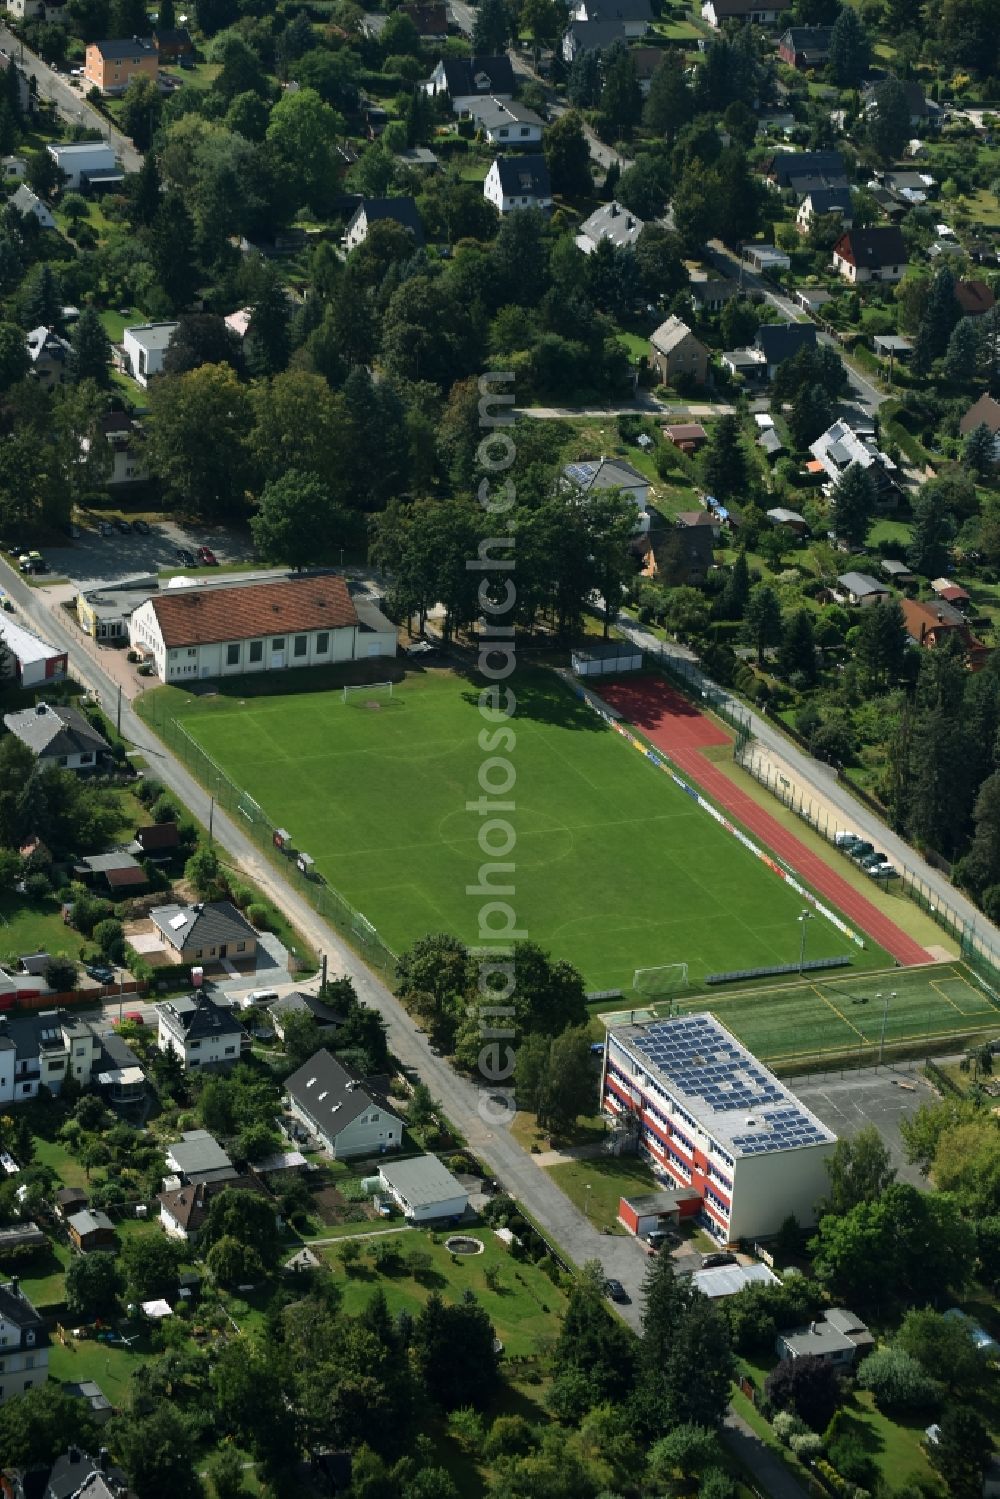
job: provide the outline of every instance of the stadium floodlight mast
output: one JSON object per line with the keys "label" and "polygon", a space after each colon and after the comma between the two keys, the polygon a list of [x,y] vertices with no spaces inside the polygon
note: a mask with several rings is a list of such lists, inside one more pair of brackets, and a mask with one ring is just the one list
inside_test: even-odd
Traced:
{"label": "stadium floodlight mast", "polygon": [[883,1059],[884,1045],[887,1022],[887,1018],[890,1002],[896,999],[897,995],[894,990],[884,996],[880,994],[876,994],[876,999],[883,999],[883,1010],[881,1026],[878,1060],[878,1064],[881,1065]]}
{"label": "stadium floodlight mast", "polygon": [[803,908],[797,919],[800,924],[800,939],[799,962],[798,967],[800,975],[803,973],[804,968],[807,925],[809,921],[815,919],[814,914]]}

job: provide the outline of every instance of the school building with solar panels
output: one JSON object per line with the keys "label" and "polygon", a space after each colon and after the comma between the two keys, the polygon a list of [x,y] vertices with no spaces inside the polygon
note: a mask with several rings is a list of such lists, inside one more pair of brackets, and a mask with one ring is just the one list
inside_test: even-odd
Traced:
{"label": "school building with solar panels", "polygon": [[804,1227],[816,1222],[816,1204],[829,1190],[826,1162],[835,1148],[836,1136],[710,1014],[700,1013],[608,1030],[602,1086],[603,1107],[612,1124],[617,1149],[634,1149],[649,1162],[666,1187],[663,1222],[691,1215],[691,1189],[699,1195],[698,1220],[723,1244],[773,1234],[790,1214]]}

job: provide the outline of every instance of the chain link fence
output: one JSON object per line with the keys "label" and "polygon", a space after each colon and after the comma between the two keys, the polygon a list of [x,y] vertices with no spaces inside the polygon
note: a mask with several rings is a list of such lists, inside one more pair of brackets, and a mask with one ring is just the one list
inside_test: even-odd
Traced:
{"label": "chain link fence", "polygon": [[379,934],[375,926],[340,893],[317,875],[308,875],[299,868],[294,852],[277,850],[273,836],[279,825],[198,743],[179,720],[164,712],[156,697],[150,697],[144,705],[144,716],[164,742],[224,810],[232,815],[246,834],[292,886],[359,954],[368,965],[375,968],[390,981],[395,975],[397,954]]}

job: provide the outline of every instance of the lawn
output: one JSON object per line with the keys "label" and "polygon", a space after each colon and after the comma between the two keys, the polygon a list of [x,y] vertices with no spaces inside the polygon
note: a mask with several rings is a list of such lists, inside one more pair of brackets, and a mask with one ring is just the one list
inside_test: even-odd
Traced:
{"label": "lawn", "polygon": [[[493,871],[492,880],[516,886],[512,901],[518,930],[579,967],[591,989],[629,988],[635,968],[687,961],[694,982],[710,972],[793,961],[801,899],[715,822],[663,773],[655,770],[548,671],[519,669],[511,684],[518,698],[511,763],[517,776],[510,822],[515,844],[507,854],[484,854],[477,840],[482,817],[466,805],[480,797],[478,774],[490,752],[480,747],[479,687],[443,670],[412,675],[372,712],[358,694],[346,705],[337,691],[251,696],[245,679],[230,681],[204,697],[176,687],[156,691],[157,707],[180,718],[194,739],[260,804],[271,824],[289,829],[295,846],[309,850],[321,875],[399,951],[428,932],[450,930],[472,944],[478,940],[482,869],[499,859],[514,863],[513,872]],[[816,920],[810,933],[811,957],[851,954],[857,962],[876,961],[875,953],[861,954],[827,922]]]}
{"label": "lawn", "polygon": [[40,1253],[25,1261],[19,1271],[19,1280],[25,1294],[35,1307],[43,1311],[46,1307],[59,1305],[63,1302],[65,1294],[65,1273],[72,1259],[72,1253],[68,1247],[57,1240],[50,1240],[49,1246],[44,1253]]}
{"label": "lawn", "polygon": [[[517,1357],[537,1354],[547,1342],[557,1337],[566,1303],[565,1293],[555,1286],[544,1271],[526,1261],[516,1260],[486,1225],[471,1230],[471,1236],[480,1239],[485,1247],[480,1255],[454,1255],[432,1235],[421,1233],[418,1247],[431,1257],[428,1272],[418,1281],[404,1269],[394,1275],[376,1271],[369,1251],[348,1274],[335,1247],[319,1251],[334,1270],[347,1315],[357,1315],[366,1305],[377,1287],[383,1290],[393,1317],[404,1309],[416,1316],[432,1292],[438,1291],[446,1302],[458,1303],[469,1289],[488,1314],[507,1353]],[[398,1235],[403,1258],[414,1251],[416,1234]],[[495,1270],[499,1278],[493,1290],[487,1282],[487,1272]]]}
{"label": "lawn", "polygon": [[81,943],[80,934],[63,923],[58,900],[49,899],[30,904],[14,893],[1,893],[0,898],[0,956],[21,955],[39,951],[62,952],[77,957]]}
{"label": "lawn", "polygon": [[548,1174],[555,1183],[590,1220],[596,1228],[622,1235],[626,1230],[616,1221],[620,1198],[658,1190],[660,1186],[650,1167],[636,1157],[602,1155],[589,1160],[572,1161],[546,1168]]}
{"label": "lawn", "polygon": [[149,1357],[148,1343],[136,1343],[133,1348],[111,1347],[92,1338],[78,1340],[69,1335],[65,1346],[54,1335],[49,1354],[49,1376],[62,1381],[95,1380],[114,1406],[123,1406],[129,1402],[131,1374]]}

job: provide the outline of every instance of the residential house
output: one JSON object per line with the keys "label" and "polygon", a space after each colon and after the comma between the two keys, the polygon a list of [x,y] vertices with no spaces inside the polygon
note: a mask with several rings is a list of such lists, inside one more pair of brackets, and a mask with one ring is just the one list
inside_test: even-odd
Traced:
{"label": "residential house", "polygon": [[35,217],[42,229],[51,230],[55,229],[56,225],[55,219],[49,207],[28,187],[26,183],[22,182],[9,200],[11,205],[23,215],[31,215]]}
{"label": "residential house", "polygon": [[145,889],[149,882],[146,872],[132,854],[122,849],[111,852],[81,857],[74,869],[74,876],[94,886],[104,886],[114,899],[121,900],[129,893]]}
{"label": "residential house", "polygon": [[[94,1025],[56,1008],[23,1013],[9,1012],[0,1015],[0,1103],[26,1102],[37,1097],[42,1087],[57,1096],[67,1075],[83,1089],[89,1086],[104,1054],[100,1032]],[[35,996],[45,992],[44,982],[36,979],[25,993]]]}
{"label": "residential house", "polygon": [[48,0],[8,0],[7,8],[12,16],[19,20],[37,19],[51,23],[65,25],[68,19],[66,5],[59,0],[54,3],[48,3]]}
{"label": "residential house", "polygon": [[217,1005],[204,991],[196,991],[193,995],[162,1002],[156,1006],[158,1021],[157,1045],[161,1052],[173,1051],[180,1060],[184,1071],[194,1070],[223,1069],[234,1066],[251,1048],[251,1039],[229,1007]]}
{"label": "residential house", "polygon": [[110,750],[108,743],[78,709],[69,705],[40,702],[33,707],[4,715],[4,726],[34,753],[40,765],[72,770],[94,770]]}
{"label": "residential house", "polygon": [[542,154],[527,154],[523,156],[507,158],[500,156],[495,159],[484,180],[483,195],[503,216],[510,212],[528,208],[550,209],[552,204],[551,184],[547,162]]}
{"label": "residential house", "polygon": [[989,654],[989,648],[973,634],[969,622],[961,611],[943,600],[928,602],[903,597],[901,604],[908,636],[921,648],[933,649],[954,638],[958,640],[972,670],[981,669]]}
{"label": "residential house", "polygon": [[397,648],[396,629],[369,600],[353,599],[343,577],[334,575],[296,576],[280,580],[269,579],[247,584],[223,580],[209,585],[164,590],[140,602],[127,619],[130,644],[153,662],[157,676],[165,682],[303,668],[347,661],[395,656]]}
{"label": "residential house", "polygon": [[701,509],[689,511],[679,512],[675,517],[676,525],[682,528],[699,527],[705,527],[710,529],[714,544],[718,544],[720,539],[723,519],[722,515],[715,509]]}
{"label": "residential house", "polygon": [[136,828],[132,852],[140,852],[142,857],[148,857],[154,862],[160,859],[171,856],[180,846],[180,835],[178,824],[172,820],[161,823]]}
{"label": "residential house", "polygon": [[[102,1448],[95,1459],[74,1444],[46,1468],[27,1474],[29,1482],[24,1490],[15,1493],[14,1499],[138,1499],[130,1487],[126,1473],[112,1463],[107,1449]],[[89,1387],[99,1391],[99,1386],[85,1380],[73,1393]],[[109,1403],[102,1397],[103,1406],[108,1408],[107,1415],[97,1418],[106,1420],[111,1413]],[[38,1479],[38,1487],[31,1485],[31,1479]]]}
{"label": "residential house", "polygon": [[615,199],[594,211],[581,225],[576,237],[576,245],[588,255],[605,239],[621,248],[633,248],[645,226],[645,222],[629,211]]}
{"label": "residential house", "polygon": [[0,1404],[37,1385],[44,1385],[48,1377],[49,1338],[45,1322],[23,1292],[17,1278],[0,1286]]}
{"label": "residential house", "polygon": [[791,7],[791,0],[704,0],[701,9],[701,16],[714,28],[719,29],[725,21],[734,20],[744,25],[749,24],[764,27],[772,27],[778,24]]}
{"label": "residential house", "polygon": [[704,582],[714,563],[714,528],[702,526],[687,527],[663,523],[653,526],[633,544],[633,550],[640,562],[642,575],[670,587],[693,585],[697,586]]}
{"label": "residential house", "polygon": [[863,1358],[874,1346],[874,1339],[865,1324],[853,1314],[841,1308],[830,1308],[806,1327],[780,1333],[776,1341],[776,1348],[781,1360],[793,1360],[810,1355],[839,1368],[852,1366],[859,1355]]}
{"label": "residential house", "polygon": [[[816,1221],[816,1205],[827,1189],[827,1164],[836,1147],[836,1136],[708,1012],[608,1028],[602,1080],[602,1109],[610,1125],[613,1145],[636,1150],[666,1188],[696,1191],[701,1200],[692,1216],[718,1241],[726,1243],[772,1234],[791,1213],[803,1226]],[[682,1202],[679,1215],[688,1216],[690,1205]]]}
{"label": "residential house", "polygon": [[84,1209],[69,1216],[66,1222],[67,1230],[71,1241],[77,1248],[86,1253],[98,1250],[113,1249],[117,1247],[117,1235],[111,1219],[106,1213],[100,1210]]}
{"label": "residential house", "polygon": [[319,1036],[334,1034],[343,1025],[343,1016],[339,1015],[315,995],[302,991],[291,991],[271,1003],[267,1009],[275,1032],[280,1039],[284,1039],[284,1027],[291,1016],[306,1015],[310,1017]]}
{"label": "residential house", "polygon": [[708,440],[707,432],[699,423],[689,422],[663,426],[662,431],[667,441],[680,450],[690,455],[697,453]]}
{"label": "residential house", "polygon": [[844,230],[852,227],[853,201],[850,187],[844,188],[819,188],[807,193],[798,207],[796,218],[796,224],[800,233],[807,234],[812,226],[814,218],[836,214]]}
{"label": "residential house", "polygon": [[757,347],[723,351],[721,358],[722,364],[729,370],[731,374],[749,386],[763,386],[767,379],[767,367],[763,353]]}
{"label": "residential house", "polygon": [[850,571],[837,577],[837,590],[845,602],[855,606],[868,607],[880,605],[891,596],[890,590],[876,579],[858,571]]}
{"label": "residential house", "polygon": [[719,312],[732,300],[740,298],[742,294],[739,283],[732,279],[700,275],[692,272],[688,290],[689,294],[698,309],[707,312]]}
{"label": "residential house", "polygon": [[160,64],[179,62],[183,59],[193,59],[195,48],[190,34],[186,27],[174,28],[164,28],[154,27],[152,39],[157,51],[158,59]]}
{"label": "residential house", "polygon": [[813,349],[816,345],[816,328],[812,322],[762,323],[758,328],[755,339],[755,347],[761,354],[768,379],[773,380],[780,364],[792,358],[803,349]]}
{"label": "residential house", "polygon": [[808,523],[800,513],[785,507],[778,506],[770,508],[766,513],[773,526],[785,526],[800,538],[808,535],[809,529]]}
{"label": "residential house", "polygon": [[993,439],[993,463],[1000,463],[1000,403],[986,392],[965,412],[960,420],[959,429],[961,435],[966,436],[984,425]]}
{"label": "residential house", "polygon": [[637,40],[646,34],[653,19],[653,11],[649,0],[570,0],[570,19],[583,22],[611,19],[622,22],[627,40]]}
{"label": "residential house", "polygon": [[586,494],[595,491],[616,490],[634,500],[637,510],[637,529],[645,530],[649,525],[648,505],[650,481],[625,460],[602,458],[596,460],[579,460],[566,465],[562,471],[561,482],[564,487]]}
{"label": "residential house", "polygon": [[880,564],[881,570],[894,586],[901,588],[917,581],[915,575],[904,562],[893,558],[883,558]]}
{"label": "residential house", "polygon": [[426,92],[432,96],[443,94],[447,96],[454,112],[459,115],[466,114],[477,100],[490,97],[510,102],[514,95],[514,76],[510,58],[506,54],[497,56],[472,56],[460,59],[450,58],[439,61],[424,87]]}
{"label": "residential house", "polygon": [[835,483],[843,473],[857,463],[868,473],[874,486],[877,504],[891,508],[898,500],[897,467],[889,455],[878,447],[874,432],[874,424],[859,415],[849,423],[839,419],[811,445],[809,450],[829,479]]}
{"label": "residential house", "polygon": [[817,191],[849,189],[850,183],[846,173],[820,173],[807,172],[799,175],[792,175],[788,181],[787,190],[791,198],[798,202],[807,195]]}
{"label": "residential house", "polygon": [[[149,471],[144,451],[144,432],[141,424],[123,411],[113,411],[101,417],[99,425],[111,451],[111,468],[103,481],[108,491],[126,488],[148,481]],[[89,451],[89,438],[83,438],[80,447],[85,451]]]}
{"label": "residential house", "polygon": [[987,283],[979,279],[969,279],[965,280],[956,280],[954,289],[955,297],[964,316],[978,317],[989,311],[995,306],[996,300],[994,293]]}
{"label": "residential house", "polygon": [[84,79],[87,88],[96,87],[105,96],[122,95],[134,77],[145,77],[157,84],[159,71],[158,51],[152,38],[133,37],[96,41],[87,45],[85,58]]}
{"label": "residential house", "polygon": [[650,335],[650,365],[656,372],[662,384],[673,384],[683,375],[698,385],[704,386],[708,379],[710,354],[707,348],[681,319],[672,315]]}
{"label": "residential house", "polygon": [[933,195],[936,189],[936,179],[927,172],[902,171],[884,171],[878,174],[883,187],[895,200],[906,208],[921,206]]}
{"label": "residential house", "polygon": [[343,242],[348,253],[364,243],[373,224],[381,222],[393,222],[410,232],[417,246],[424,245],[423,227],[413,198],[407,194],[388,198],[363,198],[347,224]]}
{"label": "residential house", "polygon": [[112,147],[103,141],[58,145],[48,145],[47,150],[62,175],[63,186],[65,191],[86,191],[95,180],[100,181],[112,178],[116,182],[123,182],[123,175]]}
{"label": "residential house", "polygon": [[788,254],[771,244],[748,244],[743,246],[743,260],[757,274],[764,276],[773,276],[779,272],[790,269],[791,260]]}
{"label": "residential house", "polygon": [[153,377],[163,372],[164,360],[173,335],[179,325],[175,322],[163,322],[132,326],[124,329],[120,357],[124,372],[145,388]]}
{"label": "residential house", "polygon": [[650,92],[653,76],[664,60],[665,52],[662,47],[654,46],[629,47],[629,56],[634,68],[642,97],[647,98]]}
{"label": "residential house", "polygon": [[588,20],[571,20],[562,40],[561,47],[563,61],[569,66],[578,55],[590,52],[603,53],[616,46],[626,46],[627,40],[625,26],[622,20],[613,17]]}
{"label": "residential house", "polygon": [[541,143],[544,124],[541,118],[533,111],[515,101],[508,102],[491,98],[472,104],[470,113],[488,143],[496,147],[524,149],[537,148]]}
{"label": "residential house", "polygon": [[943,576],[932,580],[930,586],[936,597],[943,600],[964,613],[968,613],[972,602],[971,595],[966,590],[949,578]]}
{"label": "residential house", "polygon": [[67,674],[68,652],[58,650],[25,628],[5,612],[0,612],[0,639],[6,651],[2,669],[4,675],[13,678],[21,688],[37,687],[64,680]]}
{"label": "residential house", "polygon": [[894,282],[901,280],[907,267],[907,253],[902,234],[898,226],[878,226],[870,228],[848,230],[836,243],[833,250],[833,266],[843,278],[854,284],[863,284],[871,281]]}
{"label": "residential house", "polygon": [[426,41],[443,40],[448,36],[448,10],[444,0],[411,0],[411,3],[404,4],[401,8],[403,13],[413,22],[421,39]]}
{"label": "residential house", "polygon": [[57,1216],[64,1220],[75,1213],[84,1209],[88,1204],[89,1199],[86,1192],[78,1187],[65,1187],[60,1189],[54,1194],[53,1202]]}
{"label": "residential house", "polygon": [[256,960],[258,934],[233,903],[227,900],[200,902],[190,905],[170,904],[154,908],[150,913],[150,920],[174,952],[174,962],[197,965],[206,968],[228,964],[238,968],[253,967]]}
{"label": "residential house", "polygon": [[[938,113],[938,107],[927,99],[921,84],[913,80],[896,80],[902,83],[909,108],[911,128],[917,129],[931,117]],[[880,82],[885,80],[880,80],[868,84],[862,91],[862,106],[864,114],[869,114],[876,106]]]}
{"label": "residential house", "polygon": [[803,26],[790,28],[783,33],[778,42],[778,56],[788,65],[799,70],[817,69],[826,66],[829,57],[832,28],[827,26]]}
{"label": "residential house", "polygon": [[238,1174],[226,1152],[210,1132],[204,1129],[196,1129],[183,1132],[180,1140],[171,1143],[166,1150],[166,1164],[169,1172],[180,1178],[182,1184],[190,1186],[203,1185],[218,1185],[232,1182]]}
{"label": "residential house", "polygon": [[103,1089],[106,1101],[117,1108],[141,1103],[145,1098],[147,1083],[139,1058],[125,1040],[114,1031],[102,1035],[102,1055],[100,1061],[101,1070],[97,1074],[97,1083]]}
{"label": "residential house", "polygon": [[292,1115],[335,1159],[379,1155],[401,1147],[403,1133],[402,1119],[391,1110],[379,1091],[357,1078],[340,1064],[328,1050],[321,1049],[285,1081],[285,1092]]}
{"label": "residential house", "polygon": [[28,163],[26,157],[11,154],[0,157],[0,170],[4,179],[8,181],[14,180],[21,181],[26,177]]}
{"label": "residential house", "polygon": [[786,189],[790,187],[793,180],[809,176],[840,177],[845,175],[845,163],[842,153],[837,149],[811,151],[779,152],[774,155],[767,170],[767,175],[779,188]]}
{"label": "residential house", "polygon": [[26,334],[25,339],[31,377],[46,389],[65,383],[71,369],[72,347],[70,343],[51,329],[41,325]]}
{"label": "residential house", "polygon": [[160,1225],[168,1238],[192,1244],[197,1241],[208,1215],[213,1199],[226,1190],[250,1191],[262,1197],[266,1194],[255,1176],[239,1176],[233,1171],[231,1179],[215,1182],[201,1182],[165,1190],[157,1195]]}
{"label": "residential house", "polygon": [[415,1158],[379,1163],[379,1175],[383,1190],[396,1204],[410,1222],[425,1222],[437,1220],[457,1220],[463,1216],[468,1206],[469,1192],[435,1155],[426,1154]]}

